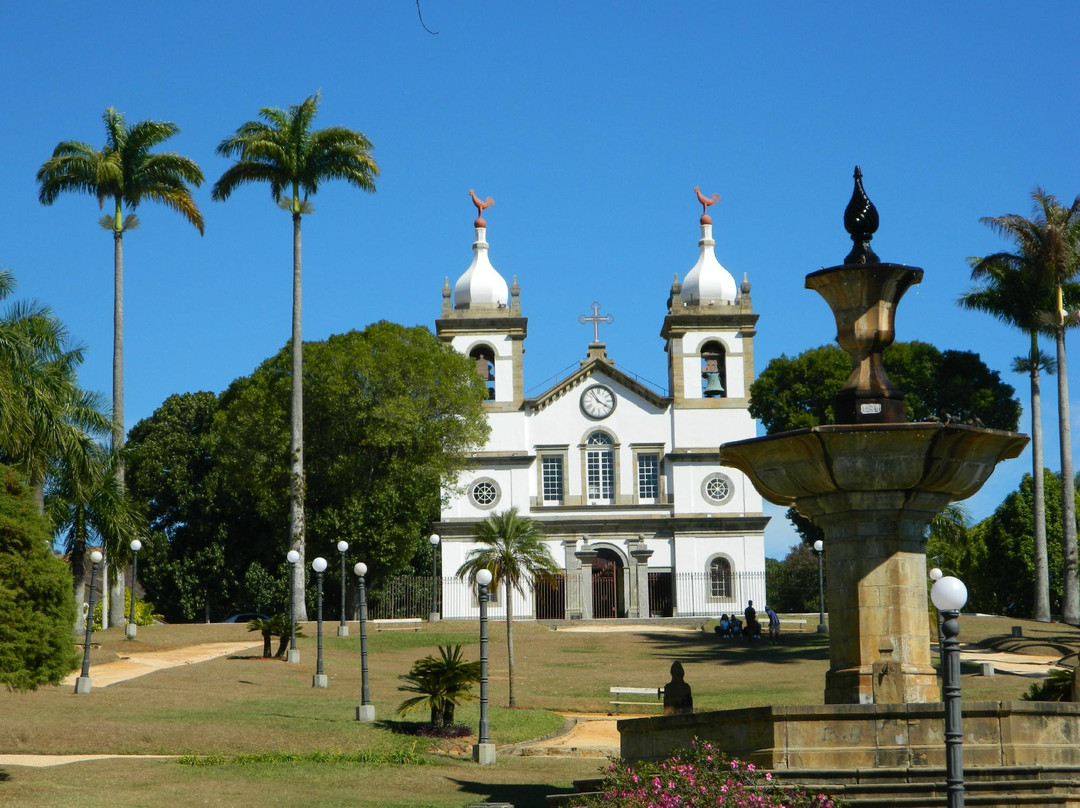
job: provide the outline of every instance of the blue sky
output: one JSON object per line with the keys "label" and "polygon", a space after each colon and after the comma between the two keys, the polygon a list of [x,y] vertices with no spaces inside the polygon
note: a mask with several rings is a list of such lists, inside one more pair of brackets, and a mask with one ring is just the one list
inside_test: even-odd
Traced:
{"label": "blue sky", "polygon": [[[671,280],[694,265],[700,212],[692,188],[724,197],[713,209],[718,259],[739,279],[747,272],[759,321],[755,364],[831,341],[835,329],[825,302],[802,286],[806,273],[841,262],[851,245],[841,223],[856,162],[882,221],[873,245],[883,260],[922,266],[926,274],[898,308],[898,337],[976,352],[1019,391],[1029,432],[1026,379],[1007,370],[1026,345],[1023,336],[954,304],[970,284],[965,258],[1006,247],[978,220],[981,216],[1028,212],[1036,184],[1070,202],[1080,191],[1077,150],[1080,5],[1070,2],[901,3],[563,2],[526,3],[423,0],[424,31],[413,0],[341,3],[191,2],[178,6],[148,2],[110,11],[82,3],[4,4],[0,11],[6,73],[0,92],[5,111],[0,264],[16,271],[19,296],[48,302],[89,350],[81,381],[91,390],[110,390],[112,247],[92,198],[71,195],[46,208],[38,204],[35,172],[61,139],[104,144],[101,114],[111,104],[130,119],[174,120],[182,130],[167,146],[200,162],[208,181],[195,195],[207,221],[204,238],[174,212],[150,204],[139,209],[142,227],[125,238],[126,417],[129,428],[174,392],[221,389],[282,347],[289,335],[291,227],[264,187],[241,189],[225,204],[210,201],[210,186],[227,166],[214,146],[264,106],[286,107],[321,89],[320,126],[344,124],[368,134],[382,172],[374,195],[324,185],[304,226],[304,336],[315,340],[381,319],[431,326],[440,309],[443,277],[457,278],[471,260],[472,189],[497,201],[486,215],[492,262],[508,280],[516,274],[529,323],[524,384],[531,389],[582,359],[593,330],[576,322],[594,299],[617,320],[601,332],[616,363],[656,383],[666,378],[660,330]],[[987,515],[1030,467],[1028,454],[1003,466],[969,505],[977,518]],[[1058,469],[1055,390],[1044,384],[1047,465]],[[768,554],[782,557],[792,536],[781,516],[767,532]],[[1073,421],[1080,415],[1080,383],[1073,382]]]}

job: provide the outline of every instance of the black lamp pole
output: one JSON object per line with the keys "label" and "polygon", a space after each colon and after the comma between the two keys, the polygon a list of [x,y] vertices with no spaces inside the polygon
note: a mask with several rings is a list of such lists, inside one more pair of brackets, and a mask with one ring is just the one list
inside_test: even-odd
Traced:
{"label": "black lamp pole", "polygon": [[134,639],[137,633],[135,621],[136,590],[137,578],[137,563],[138,553],[142,546],[141,540],[136,539],[131,541],[130,546],[133,553],[131,591],[129,617],[129,622],[126,631],[126,635],[128,639]]}
{"label": "black lamp pole", "polygon": [[316,574],[317,582],[317,669],[313,681],[313,687],[327,687],[327,678],[324,673],[323,662],[323,579],[327,564],[326,560],[318,556],[312,563],[312,567]]}
{"label": "black lamp pole", "polygon": [[341,557],[340,594],[340,619],[337,634],[339,636],[348,636],[348,627],[346,623],[346,560],[345,555],[349,547],[348,543],[342,540],[337,543],[337,547]]}
{"label": "black lamp pole", "polygon": [[964,808],[964,784],[962,742],[962,714],[959,648],[959,611],[947,610],[942,612],[942,657],[944,670],[943,687],[945,715],[946,776],[948,808]]}
{"label": "black lamp pole", "polygon": [[823,565],[823,555],[824,543],[820,539],[815,541],[813,546],[818,555],[819,579],[819,623],[817,627],[817,633],[828,633],[828,627],[825,622],[824,609]]}
{"label": "black lamp pole", "polygon": [[375,711],[370,699],[366,625],[367,619],[366,584],[365,576],[367,571],[367,565],[361,562],[355,565],[354,570],[358,578],[359,602],[359,621],[361,656],[361,704],[356,711],[356,720],[369,722],[375,720]]}
{"label": "black lamp pole", "polygon": [[84,616],[85,626],[85,634],[81,674],[76,681],[75,693],[79,694],[91,692],[91,680],[89,674],[90,654],[95,602],[94,597],[98,569],[103,557],[101,551],[95,550],[90,553],[92,564],[90,582],[90,591],[86,612]]}

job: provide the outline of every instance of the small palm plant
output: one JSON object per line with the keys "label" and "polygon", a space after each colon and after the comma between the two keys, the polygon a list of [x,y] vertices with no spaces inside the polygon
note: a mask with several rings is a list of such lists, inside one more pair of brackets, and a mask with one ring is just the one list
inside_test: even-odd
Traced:
{"label": "small palm plant", "polygon": [[[262,657],[267,658],[271,657],[272,638],[275,636],[279,637],[279,645],[274,658],[279,659],[284,657],[291,637],[291,624],[287,614],[278,614],[270,618],[256,618],[249,621],[247,625],[248,630],[261,632],[264,642]],[[297,626],[296,633],[297,637],[303,636],[301,629]]]}
{"label": "small palm plant", "polygon": [[400,703],[397,713],[404,715],[424,706],[429,707],[431,727],[437,728],[453,726],[455,709],[459,703],[475,700],[471,685],[480,681],[481,670],[480,661],[467,662],[463,657],[461,645],[449,646],[439,646],[439,658],[430,655],[415,662],[409,673],[397,677],[407,683],[398,687],[400,691],[418,694]]}

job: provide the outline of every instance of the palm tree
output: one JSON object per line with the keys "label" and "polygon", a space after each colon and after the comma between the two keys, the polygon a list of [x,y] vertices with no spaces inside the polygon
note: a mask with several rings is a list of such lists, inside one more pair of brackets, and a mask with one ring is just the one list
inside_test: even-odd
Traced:
{"label": "palm tree", "polygon": [[1025,256],[1008,253],[998,253],[988,256],[971,258],[972,278],[982,284],[961,296],[958,302],[962,307],[987,313],[1025,333],[1029,339],[1028,356],[1014,358],[1013,371],[1029,374],[1031,407],[1032,469],[1034,500],[1033,518],[1035,590],[1033,619],[1044,622],[1050,622],[1049,580],[1044,496],[1044,470],[1040,370],[1053,373],[1053,362],[1038,346],[1039,327],[1038,316],[1048,302],[1046,292],[1039,283],[1039,273],[1034,261]]}
{"label": "palm tree", "polygon": [[492,590],[504,585],[508,653],[509,707],[515,707],[514,678],[513,614],[513,590],[525,595],[525,585],[532,585],[539,580],[554,582],[561,571],[543,541],[543,534],[538,524],[532,519],[519,516],[516,507],[493,515],[475,526],[474,535],[483,546],[470,551],[456,576],[460,579],[475,582],[476,573],[483,568],[492,572]]}
{"label": "palm tree", "polygon": [[463,657],[461,645],[455,646],[439,646],[440,657],[428,656],[416,662],[409,673],[398,677],[407,684],[397,687],[401,691],[418,694],[403,701],[398,708],[398,713],[404,715],[418,708],[425,706],[429,708],[430,723],[434,728],[454,726],[456,705],[476,698],[472,691],[472,685],[481,680],[481,661],[466,662]]}
{"label": "palm tree", "polygon": [[1033,215],[1030,219],[1016,214],[981,219],[998,234],[1013,241],[1018,249],[1012,253],[1002,252],[982,259],[1009,270],[1025,272],[1034,282],[1037,300],[1049,289],[1055,296],[1052,313],[1043,310],[1042,329],[1054,335],[1057,348],[1059,430],[1062,488],[1063,546],[1064,550],[1063,621],[1075,625],[1080,623],[1080,590],[1077,577],[1077,535],[1065,342],[1065,329],[1071,324],[1065,309],[1066,287],[1073,296],[1076,291],[1073,281],[1080,269],[1080,195],[1066,209],[1054,196],[1037,187],[1033,192]]}
{"label": "palm tree", "polygon": [[[38,171],[39,202],[50,206],[62,193],[73,192],[96,196],[100,209],[111,199],[114,210],[101,218],[100,225],[114,235],[114,257],[112,431],[113,449],[120,450],[124,443],[123,314],[123,233],[137,227],[140,222],[133,212],[124,218],[124,208],[134,211],[145,200],[161,203],[179,213],[203,234],[203,218],[192,197],[190,186],[199,186],[204,179],[200,168],[193,160],[172,152],[152,153],[152,149],[178,133],[179,127],[173,122],[142,121],[129,126],[122,113],[109,106],[102,115],[106,130],[106,145],[100,150],[80,141],[62,141]],[[117,579],[119,603],[114,605],[111,616],[123,620],[123,578],[121,574]],[[122,492],[124,486],[124,467],[121,459],[116,468],[116,483]]]}
{"label": "palm tree", "polygon": [[[92,444],[89,451],[96,462],[89,470],[61,463],[55,464],[50,471],[46,492],[46,512],[51,518],[65,555],[69,558],[74,577],[76,603],[83,603],[85,580],[85,559],[88,546],[101,546],[107,556],[117,562],[130,556],[130,540],[147,535],[145,520],[126,492],[120,489],[117,478],[122,463],[118,453],[98,444]],[[118,572],[122,564],[114,563],[113,568]],[[122,593],[120,599],[121,612],[123,607]],[[81,623],[81,610],[76,620]]]}
{"label": "palm tree", "polygon": [[[301,216],[314,210],[308,201],[323,181],[341,179],[364,191],[373,192],[379,169],[371,155],[372,143],[361,133],[343,126],[315,130],[311,128],[320,101],[317,93],[289,109],[263,108],[259,113],[261,120],[247,121],[217,147],[219,155],[238,158],[213,186],[211,198],[224,202],[239,185],[257,182],[269,182],[272,199],[291,214],[293,224],[292,323],[292,370],[290,437],[290,548],[300,554],[300,561],[292,568],[303,571],[305,554],[303,432],[302,332],[301,327]],[[297,620],[306,620],[303,575],[295,575],[292,581],[294,611]]]}

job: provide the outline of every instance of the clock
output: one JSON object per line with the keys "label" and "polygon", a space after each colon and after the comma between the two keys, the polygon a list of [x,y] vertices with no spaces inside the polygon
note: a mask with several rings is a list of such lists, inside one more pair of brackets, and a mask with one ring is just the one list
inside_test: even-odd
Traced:
{"label": "clock", "polygon": [[587,417],[598,420],[605,418],[611,414],[616,404],[616,398],[614,393],[610,388],[600,385],[594,385],[585,390],[581,395],[580,402],[581,409]]}

